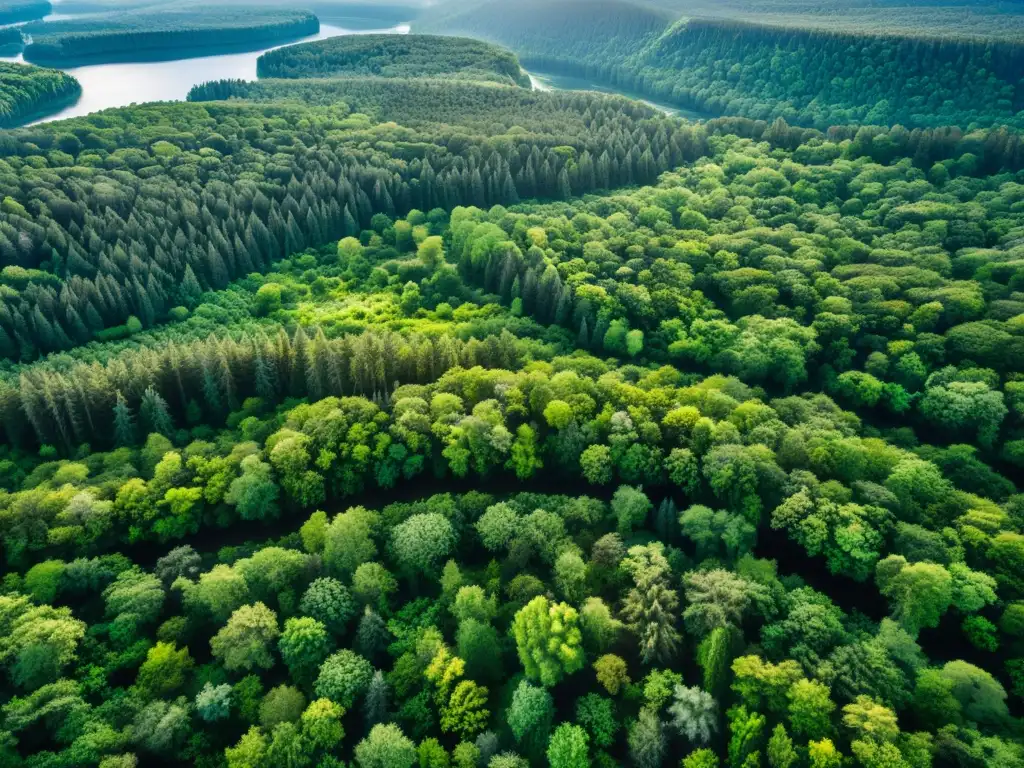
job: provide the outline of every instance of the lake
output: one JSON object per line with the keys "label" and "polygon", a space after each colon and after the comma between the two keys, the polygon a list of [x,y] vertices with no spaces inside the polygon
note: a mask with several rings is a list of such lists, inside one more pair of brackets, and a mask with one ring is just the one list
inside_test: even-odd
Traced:
{"label": "lake", "polygon": [[[183,101],[192,87],[207,81],[225,79],[256,80],[257,59],[267,51],[293,44],[331,38],[342,35],[379,33],[408,34],[411,25],[403,24],[384,29],[349,28],[321,23],[320,33],[259,50],[171,60],[109,63],[67,68],[67,72],[77,78],[83,89],[82,97],[74,104],[30,124],[81,116],[104,109],[154,101]],[[529,74],[534,90],[582,90],[623,95],[643,102],[670,115],[693,120],[705,120],[716,116],[652,102],[640,96],[577,77],[534,72]],[[14,57],[0,57],[0,60],[23,61],[22,55]],[[72,16],[53,14],[45,20],[56,20]]]}
{"label": "lake", "polygon": [[[162,61],[108,63],[69,68],[67,72],[77,78],[82,85],[83,93],[76,103],[32,124],[86,115],[99,110],[146,102],[184,100],[192,87],[206,81],[224,79],[256,80],[257,60],[264,52],[288,45],[351,34],[385,33],[404,34],[409,32],[409,24],[404,24],[386,29],[352,29],[321,23],[320,33],[255,51]],[[9,61],[24,61],[20,56],[2,58]]]}

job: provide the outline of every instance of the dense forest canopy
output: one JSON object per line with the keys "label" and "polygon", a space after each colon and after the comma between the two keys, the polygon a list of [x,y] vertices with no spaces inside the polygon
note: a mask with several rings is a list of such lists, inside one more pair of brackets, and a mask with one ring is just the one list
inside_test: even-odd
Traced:
{"label": "dense forest canopy", "polygon": [[314,34],[319,30],[319,20],[311,12],[277,7],[246,8],[238,5],[204,5],[179,9],[172,7],[81,16],[53,21],[30,22],[22,28],[32,39],[25,49],[25,60],[39,63],[68,66],[90,62],[179,57],[189,50],[195,55],[232,47],[258,46]]}
{"label": "dense forest canopy", "polygon": [[48,0],[1,0],[0,5],[0,24],[9,24],[41,18],[49,14],[53,8]]}
{"label": "dense forest canopy", "polygon": [[1024,49],[1021,36],[1006,41],[991,37],[901,35],[890,32],[837,31],[835,25],[822,29],[740,21],[683,18],[626,0],[602,0],[591,14],[591,3],[580,0],[527,0],[510,4],[495,0],[448,14],[424,15],[416,24],[417,30],[464,34],[505,44],[519,54],[525,65],[543,71],[590,77],[681,108],[771,120],[777,117],[821,129],[849,122],[914,127],[956,125],[963,127],[1002,125],[1024,126]]}
{"label": "dense forest canopy", "polygon": [[[0,133],[0,766],[7,768],[531,768],[1024,768],[1024,220],[1024,138],[998,97],[973,129],[954,125],[974,107],[931,82],[895,79],[889,109],[920,116],[917,123],[869,125],[857,92],[875,81],[828,82],[829,100],[805,99],[824,82],[811,53],[828,49],[830,65],[942,68],[976,87],[984,54],[989,97],[1014,75],[1015,49],[853,35],[759,28],[731,20],[671,25],[671,7],[634,13],[610,0],[575,19],[527,0],[504,31],[542,42],[567,67],[611,65],[635,87],[711,100],[748,115],[690,123],[625,97],[519,88],[516,56],[461,38],[355,39],[286,48],[262,59],[259,81],[219,80],[195,86],[187,102],[139,105]],[[531,38],[529,12],[557,22]],[[603,62],[581,35],[608,42]],[[794,83],[779,92],[773,65]],[[796,0],[761,3],[797,12]]]}
{"label": "dense forest canopy", "polygon": [[418,35],[370,34],[366,35],[347,35],[277,49],[261,55],[257,63],[257,73],[260,78],[328,78],[348,76],[375,76],[397,78],[451,78],[485,82],[511,83],[526,87],[530,85],[529,78],[522,70],[516,57],[505,49],[483,42],[466,38]]}
{"label": "dense forest canopy", "polygon": [[[1017,41],[1024,32],[1024,9],[1012,0],[851,0],[834,0],[824,3],[813,0],[627,0],[642,16],[654,10],[670,14],[674,19],[682,16],[766,23],[778,26],[825,29],[835,31],[956,37],[973,36]],[[500,8],[514,16],[517,3],[506,0],[443,0],[420,14],[421,19],[447,23],[467,12],[474,13],[479,8],[490,7],[492,12]]]}
{"label": "dense forest canopy", "polygon": [[31,117],[44,115],[77,99],[81,93],[81,86],[75,78],[57,70],[16,63],[0,62],[0,127],[20,125]]}

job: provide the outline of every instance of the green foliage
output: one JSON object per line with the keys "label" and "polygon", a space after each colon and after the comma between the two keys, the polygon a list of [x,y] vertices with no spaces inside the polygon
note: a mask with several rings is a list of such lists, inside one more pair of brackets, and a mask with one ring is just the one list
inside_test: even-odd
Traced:
{"label": "green foliage", "polygon": [[355,747],[355,759],[360,768],[411,768],[417,760],[417,752],[414,745],[395,724],[375,725],[367,737]]}
{"label": "green foliage", "polygon": [[550,687],[558,683],[563,676],[578,671],[583,667],[584,659],[581,646],[582,638],[578,625],[578,614],[574,609],[563,603],[551,604],[545,597],[537,596],[516,613],[513,625],[513,632],[520,661],[528,677]]}
{"label": "green foliage", "polygon": [[4,61],[0,63],[0,91],[3,95],[3,103],[0,109],[0,126],[7,128],[20,125],[39,115],[51,113],[78,99],[82,91],[81,84],[72,76],[57,70]]}
{"label": "green foliage", "polygon": [[262,603],[258,602],[252,605],[242,606],[233,612],[225,625],[210,641],[211,649],[215,657],[221,659],[226,669],[231,670],[262,668],[271,668],[275,662],[272,649],[280,634],[277,618],[276,614]]}
{"label": "green foliage", "polygon": [[552,768],[586,768],[591,765],[588,753],[588,745],[589,739],[586,732],[578,726],[566,723],[559,726],[551,736],[547,751],[547,759]]}
{"label": "green foliage", "polygon": [[291,12],[266,8],[243,8],[237,7],[204,7],[180,11],[165,9],[153,12],[142,9],[112,15],[32,22],[26,26],[32,40],[25,50],[26,60],[54,64],[109,60],[140,53],[161,58],[180,57],[182,51],[199,48],[207,52],[217,46],[264,44],[313,33],[319,30],[319,20],[310,12]]}
{"label": "green foliage", "polygon": [[[14,765],[189,762],[235,766],[436,766],[611,765],[755,768],[1017,764],[1021,755],[1006,696],[1021,692],[1022,505],[1011,474],[1021,422],[1020,182],[1012,134],[836,128],[827,134],[737,119],[689,125],[620,99],[448,80],[348,77],[202,86],[193,97],[248,95],[252,101],[139,107],[10,133],[0,144],[0,430],[0,526],[6,568],[0,598],[0,670],[6,682],[0,751]],[[932,629],[962,627],[975,662],[934,658]],[[637,39],[662,34],[664,18],[640,14],[615,34],[624,62]],[[612,488],[596,496],[539,493],[551,482]],[[874,623],[876,586],[894,617]],[[85,344],[116,325],[131,338]],[[569,201],[569,195],[626,184],[629,189]],[[527,480],[538,489],[508,494],[507,483]]]}
{"label": "green foliage", "polygon": [[322,664],[314,687],[318,697],[327,698],[346,709],[350,709],[356,700],[365,692],[373,677],[373,669],[368,661],[350,650],[344,649],[329,656]]}
{"label": "green foliage", "polygon": [[257,62],[257,75],[262,78],[321,78],[345,76],[413,77],[450,78],[529,86],[529,79],[522,72],[514,55],[494,45],[465,38],[412,35],[349,35],[278,49],[262,55]]}

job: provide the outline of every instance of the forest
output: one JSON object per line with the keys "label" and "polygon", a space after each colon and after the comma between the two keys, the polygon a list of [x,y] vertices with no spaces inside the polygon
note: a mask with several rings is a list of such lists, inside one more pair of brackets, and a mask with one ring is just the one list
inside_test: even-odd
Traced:
{"label": "forest", "polygon": [[[10,62],[0,62],[0,129],[22,124],[32,117],[44,115],[78,99],[81,93],[81,86],[74,77],[58,70]],[[14,30],[20,40],[21,35]]]}
{"label": "forest", "polygon": [[277,49],[261,55],[257,63],[258,78],[332,78],[350,76],[376,76],[390,78],[449,78],[530,86],[529,78],[522,70],[516,57],[505,49],[483,42],[466,38],[417,35],[369,34],[341,36]]}
{"label": "forest", "polygon": [[[973,36],[1000,39],[1019,39],[1024,27],[1024,11],[1019,4],[1002,0],[884,0],[833,0],[824,4],[807,0],[652,0],[632,3],[640,14],[654,9],[665,11],[677,19],[681,14],[689,17],[766,23],[777,26],[825,29],[848,32],[903,34],[951,37]],[[451,17],[492,4],[495,0],[442,0],[421,14],[423,18],[437,19]]]}
{"label": "forest", "polygon": [[[957,125],[963,128],[1004,125],[1024,127],[1024,50],[1019,33],[1012,40],[993,35],[906,34],[771,24],[735,19],[680,18],[667,10],[620,0],[601,0],[596,4],[574,0],[527,0],[509,5],[497,2],[468,4],[450,12],[424,15],[414,24],[418,31],[469,35],[506,45],[518,54],[526,67],[541,71],[587,77],[684,109],[769,120],[782,117],[791,123],[824,129],[836,124],[902,125],[909,128]],[[765,18],[748,12],[747,18]]]}
{"label": "forest", "polygon": [[[517,57],[480,42],[417,35],[307,43],[262,57],[258,81],[220,80],[195,86],[185,103],[142,104],[0,133],[0,756],[2,768],[615,768],[1024,768],[1024,303],[1024,138],[1006,110],[961,126],[964,102],[936,112],[901,95],[892,109],[921,110],[918,124],[869,123],[834,83],[833,101],[807,101],[803,115],[746,106],[697,124],[621,96],[521,88]],[[730,66],[713,98],[754,99],[747,53],[769,49],[762,30],[731,19],[667,27],[671,0],[637,18],[602,0],[577,26],[548,26],[551,46],[570,33],[608,41],[620,66],[637,64],[631,49],[685,58],[695,32]],[[812,81],[808,51],[853,38],[789,30],[787,68]],[[896,45],[904,63],[964,50]],[[959,52],[950,70],[974,77]],[[765,102],[781,103],[765,79]]]}
{"label": "forest", "polygon": [[30,22],[22,28],[32,39],[23,52],[26,61],[53,66],[72,66],[84,63],[180,58],[184,55],[207,55],[214,51],[258,47],[314,34],[319,31],[319,19],[309,11],[269,7],[245,8],[237,5],[206,5],[177,9],[168,7],[94,15],[51,21]]}
{"label": "forest", "polygon": [[49,0],[1,0],[0,5],[0,24],[10,24],[42,18],[52,12],[52,7]]}

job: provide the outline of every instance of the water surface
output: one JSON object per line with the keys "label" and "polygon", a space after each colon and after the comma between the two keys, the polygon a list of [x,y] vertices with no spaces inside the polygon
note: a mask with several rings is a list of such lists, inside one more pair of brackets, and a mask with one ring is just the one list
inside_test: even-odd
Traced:
{"label": "water surface", "polygon": [[588,79],[565,75],[548,74],[534,71],[529,73],[530,78],[534,89],[543,91],[558,90],[575,90],[590,91],[625,96],[634,100],[642,102],[669,115],[691,120],[706,120],[719,116],[714,114],[671,106],[651,101],[640,95],[594,82]]}
{"label": "water surface", "polygon": [[[184,100],[192,87],[206,81],[224,79],[256,80],[257,60],[264,52],[289,45],[351,34],[387,33],[404,34],[409,32],[409,24],[404,24],[386,29],[351,29],[322,23],[318,34],[253,51],[163,61],[141,62],[122,62],[71,67],[65,70],[81,82],[83,93],[76,103],[31,124],[86,115],[103,109],[147,102]],[[3,57],[10,61],[24,61],[20,55],[16,57]]]}

